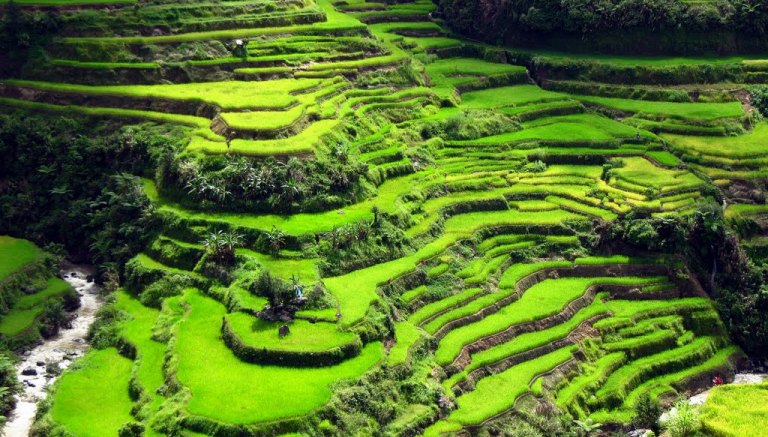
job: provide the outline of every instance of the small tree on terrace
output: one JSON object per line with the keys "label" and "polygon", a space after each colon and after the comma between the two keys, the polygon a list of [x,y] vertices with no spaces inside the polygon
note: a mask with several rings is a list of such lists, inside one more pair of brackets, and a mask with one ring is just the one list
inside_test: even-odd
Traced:
{"label": "small tree on terrace", "polygon": [[231,264],[235,258],[235,250],[242,245],[242,236],[238,234],[230,232],[225,232],[221,230],[214,233],[210,233],[203,241],[203,244],[207,253],[211,255],[216,261],[222,264]]}
{"label": "small tree on terrace", "polygon": [[265,234],[268,245],[272,253],[275,257],[279,256],[279,252],[284,245],[286,238],[286,234],[281,230],[275,226],[273,226],[271,231],[267,232]]}

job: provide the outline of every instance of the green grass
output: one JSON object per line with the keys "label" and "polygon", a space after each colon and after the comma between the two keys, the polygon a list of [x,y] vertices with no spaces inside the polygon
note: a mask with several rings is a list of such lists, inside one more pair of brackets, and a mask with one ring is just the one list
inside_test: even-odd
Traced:
{"label": "green grass", "polygon": [[424,336],[425,333],[411,323],[406,321],[407,322],[400,322],[395,325],[395,333],[396,343],[390,350],[386,361],[388,366],[396,366],[405,363],[407,359],[409,350],[418,340]]}
{"label": "green grass", "polygon": [[714,388],[710,393],[708,398],[701,410],[700,418],[706,430],[717,436],[725,436],[729,437],[762,435],[768,427],[768,383],[761,384],[727,385]]}
{"label": "green grass", "polygon": [[160,311],[145,306],[135,298],[122,290],[117,292],[116,307],[128,314],[130,318],[120,324],[120,334],[137,348],[138,360],[139,364],[137,374],[138,380],[146,391],[152,398],[156,407],[162,401],[162,397],[156,394],[156,390],[164,384],[163,366],[166,346],[152,339],[152,332]]}
{"label": "green grass", "polygon": [[264,254],[247,249],[238,249],[236,253],[254,258],[268,271],[277,276],[286,280],[290,280],[294,276],[300,279],[303,283],[308,284],[319,279],[319,274],[316,265],[317,259],[291,258],[276,258],[271,255]]}
{"label": "green grass", "polygon": [[[447,421],[459,423],[463,426],[476,425],[511,408],[518,397],[528,392],[530,383],[537,375],[548,371],[570,359],[577,346],[567,346],[553,352],[512,367],[498,374],[484,378],[478,382],[474,390],[457,398],[458,408],[448,416]],[[425,431],[425,435],[433,435],[429,428]]]}
{"label": "green grass", "polygon": [[353,17],[336,11],[328,0],[317,0],[318,5],[326,15],[326,21],[303,25],[272,27],[262,27],[242,29],[231,29],[211,31],[192,32],[173,35],[151,36],[105,37],[75,37],[63,38],[64,42],[73,44],[92,43],[145,44],[158,44],[218,40],[232,40],[240,38],[289,34],[297,35],[304,34],[332,34],[336,32],[343,32],[364,30],[366,26]]}
{"label": "green grass", "polygon": [[565,337],[583,322],[594,316],[606,313],[607,309],[601,300],[604,295],[599,296],[587,307],[579,311],[570,319],[563,323],[550,328],[519,335],[509,341],[471,355],[471,363],[461,372],[454,375],[446,381],[445,385],[448,389],[459,382],[465,380],[467,375],[474,370],[526,351],[549,344]]}
{"label": "green grass", "polygon": [[323,136],[331,133],[333,129],[339,125],[339,120],[321,120],[313,123],[296,135],[290,137],[264,140],[256,140],[236,139],[232,140],[229,149],[224,140],[212,140],[199,136],[194,136],[188,146],[188,150],[192,152],[200,151],[209,154],[221,154],[234,153],[240,155],[256,157],[262,157],[278,155],[307,155],[312,154]]}
{"label": "green grass", "polygon": [[32,243],[26,240],[13,238],[8,236],[0,236],[0,282],[26,265],[36,260],[41,254],[40,250]]}
{"label": "green grass", "polygon": [[354,324],[362,320],[370,305],[378,299],[376,287],[413,270],[420,260],[435,256],[460,239],[467,238],[480,229],[491,226],[516,225],[555,225],[568,218],[579,218],[580,216],[561,211],[533,212],[527,213],[511,210],[506,211],[497,211],[479,212],[457,215],[446,220],[444,235],[432,242],[422,247],[414,253],[402,258],[355,271],[345,275],[324,279],[325,285],[339,300],[343,324]]}
{"label": "green grass", "polygon": [[681,164],[682,162],[674,155],[666,151],[650,151],[645,154],[650,157],[662,165],[673,167]]}
{"label": "green grass", "polygon": [[47,300],[53,297],[59,296],[71,291],[70,285],[65,281],[58,278],[49,278],[45,289],[39,291],[33,294],[25,295],[18,299],[7,314],[3,315],[0,321],[0,333],[7,336],[12,337],[20,334],[32,327],[37,318],[44,312],[44,305]]}
{"label": "green grass", "polygon": [[632,277],[607,278],[573,278],[547,279],[531,287],[516,301],[502,308],[497,312],[475,323],[458,328],[448,333],[441,341],[435,354],[436,361],[443,365],[449,364],[457,357],[464,346],[474,341],[502,331],[511,326],[541,319],[555,314],[561,311],[571,302],[584,294],[588,287],[599,284],[641,285],[649,281],[649,278]]}
{"label": "green grass", "polygon": [[589,390],[594,390],[595,386],[603,383],[609,374],[624,362],[626,358],[625,354],[621,352],[617,352],[604,355],[593,362],[583,363],[581,367],[581,374],[570,381],[561,389],[557,392],[556,399],[557,405],[562,409],[570,408],[573,412],[573,407],[578,404],[576,398],[582,393]]}
{"label": "green grass", "polygon": [[715,351],[712,337],[699,337],[692,342],[684,346],[634,360],[623,366],[616,371],[607,379],[605,383],[595,394],[598,399],[605,402],[614,402],[623,400],[630,391],[646,378],[658,375],[666,366],[677,365],[681,367],[689,367],[700,354],[710,354],[703,359],[709,358]]}
{"label": "green grass", "polygon": [[299,104],[293,108],[282,111],[265,111],[243,112],[232,112],[219,114],[229,127],[239,130],[260,131],[271,131],[289,127],[301,119],[306,109]]}
{"label": "green grass", "polygon": [[454,145],[469,145],[484,146],[512,144],[531,141],[588,142],[598,143],[622,139],[633,139],[639,132],[642,138],[649,135],[638,130],[605,117],[591,114],[578,114],[556,117],[549,117],[525,124],[525,129],[519,131],[506,133],[482,138],[476,140],[458,141],[449,142]]}
{"label": "green grass", "polygon": [[321,84],[319,79],[277,79],[270,81],[252,82],[242,81],[204,82],[180,84],[145,85],[107,85],[99,86],[16,80],[6,81],[10,84],[44,90],[81,94],[134,98],[151,98],[207,102],[225,109],[235,110],[246,109],[284,109],[298,102],[297,98],[293,93],[308,90]]}
{"label": "green grass", "polygon": [[322,322],[314,323],[303,320],[296,320],[289,325],[290,333],[284,337],[279,336],[278,329],[285,323],[273,323],[267,322],[246,313],[238,312],[226,315],[226,317],[232,329],[245,344],[255,347],[278,351],[315,352],[325,351],[357,341],[357,335],[350,332],[340,332],[335,324]]}
{"label": "green grass", "polygon": [[630,392],[619,407],[611,410],[600,409],[589,416],[595,421],[630,424],[634,416],[633,406],[641,394],[648,393],[656,397],[666,394],[673,394],[678,393],[674,386],[696,376],[707,372],[720,371],[730,366],[729,362],[732,357],[742,353],[737,346],[729,346],[719,350],[705,361],[698,364],[691,364],[687,367],[676,372],[663,374],[646,380]]}
{"label": "green grass", "polygon": [[133,404],[129,396],[128,386],[131,374],[132,362],[118,354],[117,349],[109,348],[101,350],[93,350],[78,362],[76,367],[63,374],[57,385],[51,414],[55,422],[61,424],[69,432],[80,437],[101,437],[107,435],[117,435],[119,428],[124,424],[135,420],[130,414]]}
{"label": "green grass", "polygon": [[464,303],[469,300],[474,298],[484,292],[484,290],[480,288],[469,288],[451,296],[429,304],[422,307],[416,311],[409,317],[409,321],[414,324],[419,325],[423,323],[427,319],[453,307]]}
{"label": "green grass", "polygon": [[[225,223],[232,226],[270,231],[273,226],[293,236],[310,235],[329,231],[335,228],[362,220],[369,220],[373,218],[372,207],[377,206],[381,211],[390,212],[395,210],[397,200],[400,196],[408,193],[416,187],[418,179],[424,176],[416,174],[403,177],[390,179],[378,187],[377,196],[373,198],[336,210],[318,213],[301,213],[290,215],[282,215],[270,214],[259,215],[219,212],[214,213],[189,211],[160,197],[152,181],[144,179],[144,189],[148,196],[160,210],[193,222]],[[282,269],[283,266],[291,266],[290,261],[280,260],[267,264],[268,268]],[[268,257],[258,255],[252,252],[244,252],[260,258],[260,262],[267,262]],[[288,271],[288,277],[294,272]],[[302,270],[309,268],[303,265]]]}
{"label": "green grass", "polygon": [[73,105],[59,105],[23,100],[13,99],[0,97],[0,103],[9,106],[29,110],[62,113],[73,113],[87,116],[100,117],[109,117],[121,119],[137,119],[153,121],[163,123],[170,123],[199,128],[207,130],[210,124],[210,120],[202,117],[150,111],[97,107],[89,107]]}
{"label": "green grass", "polygon": [[678,102],[644,101],[616,98],[579,95],[570,95],[575,99],[584,102],[616,109],[627,112],[636,113],[643,115],[660,116],[688,120],[715,120],[725,118],[736,118],[744,116],[744,111],[740,102],[712,103],[692,103]]}
{"label": "green grass", "polygon": [[[98,5],[132,4],[137,2],[137,0],[14,0],[17,5],[26,6],[51,6],[68,7],[75,6]],[[0,0],[0,4],[9,3],[9,0]]]}
{"label": "green grass", "polygon": [[735,159],[761,157],[768,155],[768,149],[764,146],[768,141],[768,123],[760,122],[747,134],[737,136],[725,137],[690,136],[666,134],[661,135],[677,149],[695,156],[700,155],[730,158]]}
{"label": "green grass", "polygon": [[649,189],[656,193],[660,193],[681,190],[691,190],[704,188],[705,182],[688,170],[675,170],[660,168],[642,157],[621,158],[625,166],[613,170],[610,184],[629,191],[644,192]]}
{"label": "green grass", "polygon": [[[359,356],[334,366],[319,368],[291,368],[250,364],[238,360],[220,339],[221,318],[225,313],[225,308],[219,303],[193,290],[184,295],[190,309],[177,327],[175,352],[179,358],[177,375],[180,383],[189,389],[192,395],[186,408],[191,414],[236,424],[244,424],[290,418],[307,414],[327,402],[331,395],[330,384],[339,380],[358,377],[382,359],[382,343],[367,344]],[[221,408],[221,399],[226,399],[227,408]]]}
{"label": "green grass", "polygon": [[[562,100],[567,99],[567,96],[563,94],[545,90],[534,85],[517,85],[497,88],[493,88],[463,93],[460,107],[470,109],[481,109],[496,108],[526,105],[531,103]],[[448,63],[450,60],[443,61]]]}

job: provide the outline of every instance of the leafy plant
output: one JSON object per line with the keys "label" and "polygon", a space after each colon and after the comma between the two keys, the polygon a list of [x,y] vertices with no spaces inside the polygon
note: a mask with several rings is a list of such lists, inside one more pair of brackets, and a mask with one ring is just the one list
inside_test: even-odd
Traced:
{"label": "leafy plant", "polygon": [[593,420],[589,418],[583,421],[579,420],[574,420],[574,424],[576,425],[578,434],[581,436],[588,436],[596,432],[600,431],[602,424],[593,421]]}
{"label": "leafy plant", "polygon": [[648,392],[645,392],[639,396],[635,403],[633,423],[640,428],[649,429],[656,433],[659,431],[659,426],[658,422],[662,412],[661,406],[656,398],[651,397]]}
{"label": "leafy plant", "polygon": [[222,264],[231,264],[235,258],[235,250],[243,244],[243,237],[237,233],[231,232],[225,232],[221,230],[214,233],[210,233],[202,242],[205,249],[216,261]]}
{"label": "leafy plant", "polygon": [[698,409],[692,405],[685,399],[680,399],[675,403],[673,408],[664,424],[665,427],[672,437],[689,437],[694,435],[701,427],[699,419]]}

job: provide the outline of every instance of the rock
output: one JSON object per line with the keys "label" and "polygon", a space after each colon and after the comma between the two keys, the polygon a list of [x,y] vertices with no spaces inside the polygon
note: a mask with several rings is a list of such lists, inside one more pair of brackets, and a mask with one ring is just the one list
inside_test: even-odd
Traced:
{"label": "rock", "polygon": [[25,384],[30,387],[35,387],[37,386],[28,380],[24,380]]}
{"label": "rock", "polygon": [[454,407],[454,405],[450,398],[446,396],[441,396],[438,401],[438,403],[439,407],[443,410],[452,410]]}
{"label": "rock", "polygon": [[89,283],[93,283],[94,281],[94,277],[93,275],[89,275],[86,277],[86,281]]}
{"label": "rock", "polygon": [[636,430],[630,431],[628,434],[629,437],[643,437],[650,432],[651,432],[651,430],[643,429],[638,429]]}
{"label": "rock", "polygon": [[43,361],[38,361],[37,360],[36,365],[42,367],[46,365],[47,364]]}
{"label": "rock", "polygon": [[281,325],[279,329],[279,337],[284,337],[290,334],[290,327],[289,329],[288,325]]}
{"label": "rock", "polygon": [[32,367],[29,367],[22,370],[21,374],[25,376],[36,376],[38,373],[36,369]]}
{"label": "rock", "polygon": [[73,278],[77,278],[78,277],[77,272],[71,272],[70,276]]}

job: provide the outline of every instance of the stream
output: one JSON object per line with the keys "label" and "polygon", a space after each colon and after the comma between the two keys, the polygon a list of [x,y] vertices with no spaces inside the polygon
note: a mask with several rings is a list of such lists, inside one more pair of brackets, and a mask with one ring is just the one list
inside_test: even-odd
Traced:
{"label": "stream", "polygon": [[[83,355],[88,347],[85,337],[97,311],[102,304],[102,300],[98,293],[100,288],[93,282],[88,282],[86,278],[94,272],[90,266],[64,264],[60,275],[81,295],[81,306],[74,312],[75,318],[70,329],[61,329],[58,335],[46,340],[21,356],[22,360],[16,366],[18,378],[24,387],[23,392],[17,396],[17,406],[3,429],[4,437],[27,437],[34,420],[38,402],[46,397],[46,390],[57,378],[46,374],[46,362],[58,363],[60,369],[65,370],[74,359]],[[36,373],[31,376],[32,370]]]}

